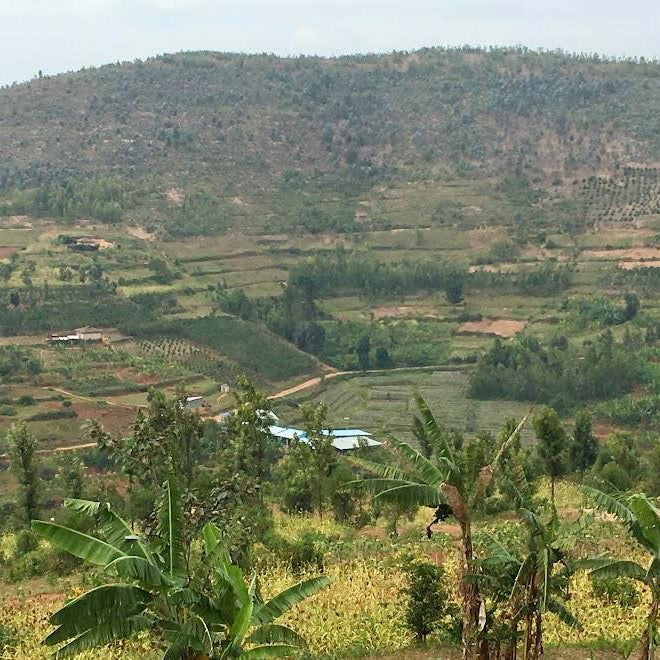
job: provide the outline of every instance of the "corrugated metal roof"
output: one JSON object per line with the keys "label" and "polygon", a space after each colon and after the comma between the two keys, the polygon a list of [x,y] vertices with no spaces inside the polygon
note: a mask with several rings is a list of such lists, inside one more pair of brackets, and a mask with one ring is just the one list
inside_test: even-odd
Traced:
{"label": "corrugated metal roof", "polygon": [[296,436],[301,439],[304,439],[306,436],[305,432],[299,429],[283,427],[275,425],[269,427],[270,434],[276,437],[282,439],[288,440],[292,440]]}
{"label": "corrugated metal roof", "polygon": [[371,436],[371,434],[367,432],[360,429],[335,429],[329,430],[327,429],[322,432],[327,435],[330,434],[338,438],[342,437],[365,436]]}
{"label": "corrugated metal roof", "polygon": [[347,436],[335,438],[333,439],[332,444],[335,449],[342,451],[357,449],[363,447],[370,447],[379,446],[383,444],[364,435],[358,436]]}
{"label": "corrugated metal roof", "polygon": [[[372,439],[368,433],[357,429],[353,430],[349,429],[330,430],[324,430],[324,434],[333,436],[332,444],[337,450],[342,451],[366,447],[380,446],[382,443]],[[296,437],[302,442],[308,443],[307,434],[303,430],[294,428],[284,427],[273,425],[268,428],[272,436],[284,440],[292,440]]]}

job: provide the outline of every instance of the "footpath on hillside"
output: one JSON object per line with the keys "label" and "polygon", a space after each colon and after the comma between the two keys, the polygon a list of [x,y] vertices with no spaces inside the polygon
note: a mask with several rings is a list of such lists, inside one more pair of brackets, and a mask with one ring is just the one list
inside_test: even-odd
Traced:
{"label": "footpath on hillside", "polygon": [[[373,369],[362,371],[335,371],[306,380],[300,383],[272,394],[267,397],[270,401],[280,399],[314,387],[328,380],[342,376],[357,376],[390,372],[436,370],[444,369],[447,365],[433,365],[431,366],[409,367],[400,367],[392,369]],[[48,454],[89,449],[96,447],[96,442],[67,445],[37,450],[37,454]],[[92,402],[96,401],[88,397],[80,396],[59,388],[48,387],[44,388],[72,397]],[[119,407],[136,409],[140,406],[133,406],[106,401],[105,403]],[[0,454],[0,459],[8,459],[8,454]]]}

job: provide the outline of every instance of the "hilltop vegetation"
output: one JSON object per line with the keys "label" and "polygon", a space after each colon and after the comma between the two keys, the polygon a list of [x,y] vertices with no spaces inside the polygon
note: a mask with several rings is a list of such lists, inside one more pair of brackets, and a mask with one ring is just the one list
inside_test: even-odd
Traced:
{"label": "hilltop vegetation", "polygon": [[[652,161],[660,146],[660,66],[654,62],[613,61],[523,50],[465,48],[336,58],[253,56],[205,52],[168,55],[34,80],[0,90],[0,140],[6,148],[0,172],[0,189],[8,194],[9,210],[68,221],[91,217],[102,222],[139,221],[172,235],[207,233],[251,222],[231,200],[239,195],[268,206],[271,227],[304,227],[310,231],[353,231],[356,198],[375,187],[411,181],[439,181],[454,177],[527,179],[544,187],[567,188],[576,202],[598,199],[606,217],[617,216],[616,206],[634,201],[619,192],[618,178],[642,197],[641,206],[657,207],[657,171],[654,164],[638,173],[626,165]],[[437,207],[438,215],[461,219],[465,210],[451,202]],[[574,192],[572,183],[590,175]],[[640,211],[634,206],[626,211],[626,218]],[[309,195],[324,195],[323,204]],[[171,189],[168,205],[164,190]]]}

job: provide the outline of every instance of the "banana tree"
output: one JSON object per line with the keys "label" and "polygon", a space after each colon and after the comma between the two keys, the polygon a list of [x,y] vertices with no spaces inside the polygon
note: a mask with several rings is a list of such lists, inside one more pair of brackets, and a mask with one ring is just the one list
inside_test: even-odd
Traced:
{"label": "banana tree", "polygon": [[[461,558],[459,584],[463,629],[463,654],[465,658],[473,654],[478,641],[482,603],[477,582],[470,577],[476,570],[472,533],[471,518],[476,507],[482,500],[504,455],[522,428],[525,418],[503,442],[493,460],[485,465],[480,462],[478,452],[465,451],[461,456],[455,452],[445,433],[421,396],[416,396],[416,402],[432,452],[431,458],[427,458],[405,442],[392,437],[387,439],[387,446],[397,460],[397,465],[384,465],[360,459],[352,459],[351,463],[372,475],[351,483],[352,487],[368,492],[378,499],[404,505],[428,506],[437,509],[433,524],[449,513],[457,520],[461,531]],[[431,524],[426,531],[430,535]]]}
{"label": "banana tree", "polygon": [[525,660],[538,658],[543,650],[543,639],[542,616],[546,611],[554,612],[566,625],[579,628],[579,622],[569,611],[564,602],[568,589],[568,580],[573,569],[564,559],[565,542],[562,537],[559,520],[554,513],[548,522],[544,523],[533,506],[531,491],[521,466],[513,465],[509,474],[502,481],[502,486],[511,500],[515,503],[517,514],[527,533],[524,546],[517,551],[507,548],[490,534],[482,532],[479,536],[480,544],[488,550],[487,556],[478,562],[479,570],[473,577],[482,587],[482,592],[487,593],[492,597],[499,612],[498,631],[495,641],[497,649],[496,657],[500,657],[500,643],[505,640],[504,660],[516,660],[519,637],[519,626],[523,624],[522,651]]}
{"label": "banana tree", "polygon": [[253,658],[289,656],[306,647],[305,640],[291,629],[274,621],[285,612],[329,583],[328,577],[312,578],[294,585],[265,602],[259,597],[256,576],[247,581],[239,568],[232,563],[217,527],[209,523],[203,528],[203,555],[191,571],[185,562],[182,515],[179,498],[166,481],[157,515],[158,525],[154,541],[137,534],[105,503],[71,499],[64,501],[66,507],[95,518],[99,534],[95,536],[50,522],[32,521],[33,530],[56,546],[103,570],[112,581],[89,591],[68,603],[52,615],[50,622],[57,627],[42,643],[58,647],[55,658],[71,657],[84,650],[133,637],[137,632],[148,631],[165,649],[164,658],[204,659]]}
{"label": "banana tree", "polygon": [[620,494],[610,495],[596,489],[583,487],[583,492],[594,501],[598,508],[615,516],[624,524],[632,536],[650,555],[650,561],[646,567],[639,563],[631,560],[615,560],[598,557],[582,562],[582,566],[591,568],[591,576],[635,579],[647,586],[651,595],[651,603],[646,625],[641,642],[640,660],[654,660],[659,642],[658,618],[660,607],[660,511],[652,501],[641,493],[628,496]]}

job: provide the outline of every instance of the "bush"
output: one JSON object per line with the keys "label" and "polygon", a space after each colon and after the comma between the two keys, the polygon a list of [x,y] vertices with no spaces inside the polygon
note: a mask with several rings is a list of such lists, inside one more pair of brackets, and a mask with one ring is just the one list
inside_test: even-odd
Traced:
{"label": "bush", "polygon": [[16,544],[14,553],[14,557],[18,558],[38,548],[39,544],[38,539],[34,533],[27,529],[23,529],[16,535]]}
{"label": "bush", "polygon": [[72,401],[69,399],[64,399],[61,403],[62,407],[66,408],[70,408],[72,405]]}
{"label": "bush", "polygon": [[635,607],[639,602],[639,595],[634,585],[631,581],[624,578],[598,577],[593,576],[591,579],[593,594],[604,603],[617,605],[625,609]]}
{"label": "bush", "polygon": [[417,560],[413,560],[403,567],[409,580],[402,592],[406,599],[406,608],[405,617],[407,627],[416,634],[418,641],[425,642],[428,635],[436,631],[441,632],[443,637],[447,640],[455,640],[459,638],[457,623],[458,609],[456,605],[450,602],[448,592],[445,573],[441,566]]}
{"label": "bush", "polygon": [[49,421],[62,419],[77,418],[77,413],[71,409],[61,409],[59,410],[49,410],[31,415],[28,419],[28,421]]}
{"label": "bush", "polygon": [[318,534],[310,532],[305,532],[297,541],[293,543],[291,548],[290,563],[291,567],[294,572],[303,572],[311,569],[315,569],[322,572],[324,569],[324,554],[320,546]]}
{"label": "bush", "polygon": [[35,404],[35,400],[32,396],[28,395],[22,395],[18,400],[19,405],[24,406],[28,406],[33,405]]}

